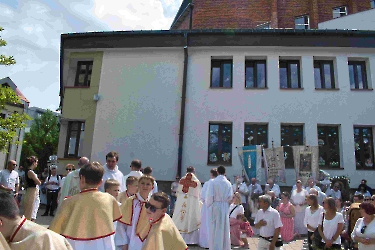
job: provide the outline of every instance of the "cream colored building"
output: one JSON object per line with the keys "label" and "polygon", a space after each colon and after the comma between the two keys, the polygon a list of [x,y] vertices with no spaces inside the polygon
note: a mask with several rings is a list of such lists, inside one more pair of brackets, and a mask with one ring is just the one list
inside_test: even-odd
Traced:
{"label": "cream colored building", "polygon": [[[15,112],[17,112],[20,114],[26,113],[29,106],[29,102],[25,96],[21,92],[17,87],[13,81],[9,77],[5,77],[7,78],[0,79],[0,86],[8,86],[17,94],[20,99],[22,104],[18,105],[12,105],[10,104],[6,105],[6,109],[1,111],[1,115],[5,117]],[[4,168],[9,160],[16,160],[18,164],[20,161],[22,146],[23,139],[24,137],[25,129],[19,129],[17,132],[17,136],[18,137],[14,138],[14,142],[18,140],[21,142],[18,144],[13,143],[8,145],[8,153],[0,152],[0,170],[4,169]]]}
{"label": "cream colored building", "polygon": [[[105,164],[105,156],[111,149],[120,153],[119,167],[124,174],[128,173],[131,160],[137,157],[143,161],[143,165],[153,167],[156,180],[174,181],[176,173],[185,173],[187,166],[194,166],[201,181],[209,180],[209,169],[222,164],[227,166],[227,175],[231,180],[242,171],[236,148],[248,143],[248,137],[253,136],[253,143],[280,146],[297,144],[321,145],[321,167],[333,175],[347,175],[351,177],[351,187],[356,187],[363,178],[368,180],[368,185],[375,188],[374,159],[375,94],[373,88],[375,84],[375,31],[270,30],[204,30],[200,31],[140,31],[63,34],[61,38],[61,103],[62,113],[58,154],[60,166],[70,163],[76,164],[80,155]],[[292,186],[295,181],[295,174],[293,168],[286,168],[287,186]]]}

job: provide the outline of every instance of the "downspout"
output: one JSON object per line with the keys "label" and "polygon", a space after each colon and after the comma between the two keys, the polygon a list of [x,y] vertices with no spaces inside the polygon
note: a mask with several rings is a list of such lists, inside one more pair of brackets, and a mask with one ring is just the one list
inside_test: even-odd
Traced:
{"label": "downspout", "polygon": [[181,108],[180,123],[179,134],[179,138],[178,157],[178,164],[177,175],[182,178],[182,158],[183,152],[184,126],[185,116],[186,96],[187,75],[188,63],[188,32],[185,32],[184,36],[185,36],[186,45],[184,48],[184,61],[183,82],[182,87]]}

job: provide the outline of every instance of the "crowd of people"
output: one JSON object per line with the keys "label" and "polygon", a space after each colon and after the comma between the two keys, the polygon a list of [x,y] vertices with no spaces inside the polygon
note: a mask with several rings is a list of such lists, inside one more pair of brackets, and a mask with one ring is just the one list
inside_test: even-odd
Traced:
{"label": "crowd of people", "polygon": [[[361,250],[375,249],[375,196],[363,179],[351,201],[343,200],[339,183],[333,183],[332,187],[323,192],[312,177],[305,183],[298,179],[290,192],[281,192],[280,187],[270,178],[263,189],[255,177],[248,182],[242,177],[238,176],[232,185],[226,176],[226,168],[222,166],[210,170],[210,180],[205,182],[203,186],[196,175],[194,167],[188,167],[186,174],[172,183],[170,195],[158,191],[157,183],[152,174],[152,167],[142,168],[142,162],[136,159],[131,162],[129,174],[124,175],[118,168],[119,155],[115,152],[109,152],[106,156],[106,164],[102,165],[98,162],[92,162],[86,157],[79,158],[77,170],[73,164],[66,165],[66,176],[62,178],[57,173],[57,166],[51,165],[50,171],[41,176],[34,173],[39,161],[34,155],[26,159],[27,166],[21,178],[20,171],[16,171],[17,163],[11,160],[0,174],[0,249],[25,249],[31,245],[38,249],[104,249],[141,250],[162,249],[185,250],[192,244],[214,250],[230,250],[232,245],[250,249],[248,237],[259,236],[258,249],[282,249],[282,244],[307,235],[309,249],[340,249],[344,242]],[[47,229],[34,223],[38,211],[42,184],[45,189],[46,199],[46,207],[42,216],[52,216],[53,220]],[[22,198],[23,212],[19,210],[21,179],[26,191]]]}

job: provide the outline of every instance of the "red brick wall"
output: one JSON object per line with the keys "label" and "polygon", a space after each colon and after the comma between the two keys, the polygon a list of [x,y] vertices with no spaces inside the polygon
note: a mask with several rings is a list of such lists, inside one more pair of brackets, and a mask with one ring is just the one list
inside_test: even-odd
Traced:
{"label": "red brick wall", "polygon": [[[370,9],[370,4],[369,0],[332,0],[328,1],[324,0],[194,0],[193,21],[193,29],[248,29],[253,28],[262,23],[271,21],[271,28],[295,28],[294,21],[297,16],[308,14],[310,18],[310,28],[314,29],[318,27],[318,23],[333,19],[332,8],[346,5],[350,14]],[[177,29],[189,29],[189,14],[182,23]]]}

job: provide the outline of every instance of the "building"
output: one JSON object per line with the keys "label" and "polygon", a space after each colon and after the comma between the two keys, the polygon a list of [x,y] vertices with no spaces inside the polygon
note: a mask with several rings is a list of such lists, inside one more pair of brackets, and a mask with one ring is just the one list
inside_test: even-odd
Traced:
{"label": "building", "polygon": [[332,1],[316,0],[300,1],[296,0],[290,1],[264,0],[183,0],[179,10],[171,26],[173,30],[177,29],[181,30],[188,29],[249,29],[253,28],[258,29],[281,28],[304,29],[317,29],[319,23],[374,8],[375,4],[375,0],[338,0]]}
{"label": "building", "polygon": [[[30,116],[31,120],[27,121],[27,128],[26,126],[25,131],[26,133],[30,131],[31,126],[35,118],[40,118],[42,114],[46,113],[47,111],[48,110],[37,107],[30,107],[29,109],[28,107],[27,114]],[[56,112],[52,112],[56,117],[60,117],[60,114]]]}
{"label": "building", "polygon": [[319,29],[338,29],[361,30],[375,30],[375,9],[371,9],[371,10],[364,11],[359,13],[351,14],[353,15],[344,16],[340,18],[327,21],[318,24]]}
{"label": "building", "polygon": [[[10,104],[6,105],[6,110],[1,110],[1,114],[3,118],[5,118],[12,113],[17,112],[20,114],[27,112],[29,106],[29,102],[27,99],[17,87],[13,81],[9,77],[5,77],[7,78],[0,79],[0,86],[5,86],[9,87],[17,94],[20,99],[22,104]],[[9,144],[8,153],[0,152],[0,169],[4,168],[9,160],[15,160],[18,162],[20,161],[22,146],[23,139],[24,137],[25,129],[18,130],[18,134],[17,138],[14,138],[14,141],[20,141],[20,144]]]}
{"label": "building", "polygon": [[[106,153],[112,150],[118,151],[120,155],[119,166],[124,173],[128,173],[130,161],[135,158],[141,159],[144,165],[153,167],[155,177],[159,180],[172,181],[178,172],[185,173],[187,166],[194,166],[200,179],[204,181],[209,180],[209,169],[222,164],[227,165],[227,176],[231,178],[240,173],[242,169],[235,147],[250,143],[248,137],[253,136],[252,143],[278,146],[307,144],[321,146],[321,167],[333,175],[347,175],[351,177],[351,186],[355,188],[364,177],[370,186],[375,186],[374,171],[374,118],[375,51],[374,31],[284,30],[252,30],[143,31],[63,34],[61,38],[61,104],[62,112],[59,147],[58,151],[59,165],[77,161],[78,157],[83,156],[104,163]],[[291,186],[295,180],[294,169],[287,165],[287,186]]]}

